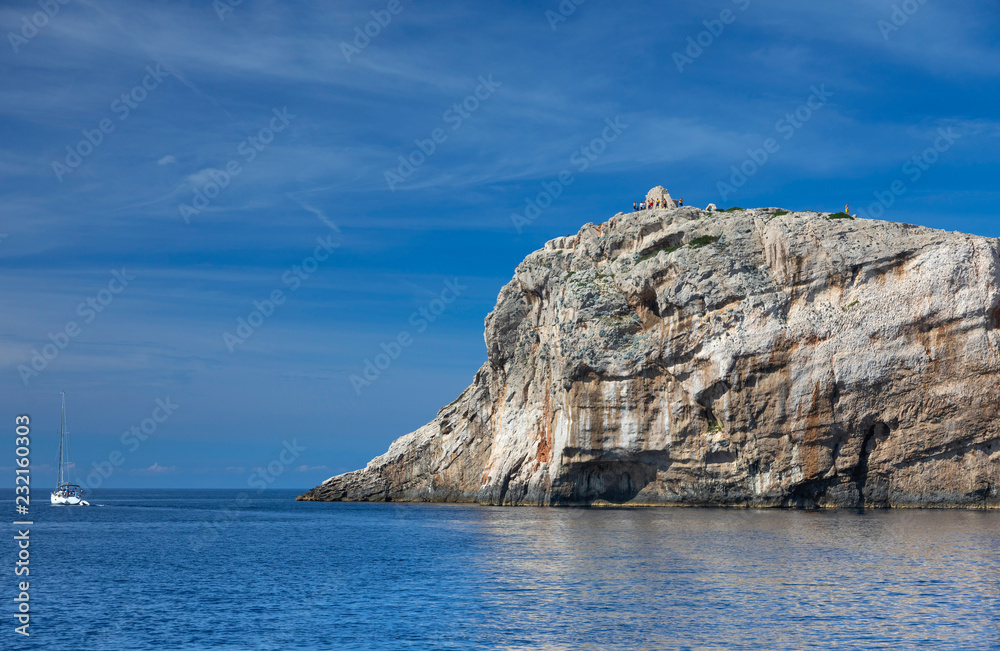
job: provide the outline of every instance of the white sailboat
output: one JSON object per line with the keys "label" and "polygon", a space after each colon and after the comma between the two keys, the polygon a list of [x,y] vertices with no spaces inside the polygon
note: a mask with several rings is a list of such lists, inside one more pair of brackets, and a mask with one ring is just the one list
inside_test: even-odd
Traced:
{"label": "white sailboat", "polygon": [[90,505],[83,498],[83,489],[78,485],[68,483],[65,478],[64,468],[67,454],[65,442],[66,428],[65,403],[65,393],[61,391],[62,405],[60,431],[57,487],[50,497],[52,505]]}

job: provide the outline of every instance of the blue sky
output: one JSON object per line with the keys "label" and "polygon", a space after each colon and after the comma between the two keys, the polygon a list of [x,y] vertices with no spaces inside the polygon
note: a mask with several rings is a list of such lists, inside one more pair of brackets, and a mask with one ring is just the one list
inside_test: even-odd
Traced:
{"label": "blue sky", "polygon": [[[463,390],[486,357],[481,324],[524,255],[588,222],[604,222],[659,183],[690,205],[764,206],[872,213],[871,204],[898,191],[881,218],[998,237],[997,223],[999,15],[995,3],[929,2],[853,1],[823,3],[753,0],[562,4],[558,2],[243,2],[220,15],[218,2],[69,1],[48,18],[35,2],[6,2],[0,10],[0,276],[5,308],[0,316],[1,406],[12,430],[15,413],[33,416],[35,484],[51,484],[60,389],[67,392],[75,477],[84,481],[95,465],[116,460],[116,471],[100,487],[246,487],[271,463],[270,487],[309,487],[338,472],[361,467],[395,438],[424,424]],[[573,179],[547,207],[518,229],[511,218],[566,170]],[[370,384],[356,388],[351,379],[402,335],[408,342]],[[237,343],[239,319],[250,319],[256,302],[269,315]],[[401,173],[399,160],[435,140],[433,153]],[[385,22],[367,42],[355,39],[374,12]],[[277,464],[285,440],[306,449]],[[751,161],[771,138],[771,152],[760,166]],[[46,344],[51,358],[24,373]],[[122,435],[145,422],[147,439]],[[732,168],[752,171],[736,188]],[[156,402],[168,399],[177,406],[168,417]],[[267,308],[275,291],[282,304]]]}

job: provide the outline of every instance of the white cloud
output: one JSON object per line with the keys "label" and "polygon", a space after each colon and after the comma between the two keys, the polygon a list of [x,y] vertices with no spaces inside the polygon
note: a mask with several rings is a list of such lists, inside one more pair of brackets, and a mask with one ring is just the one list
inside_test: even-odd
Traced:
{"label": "white cloud", "polygon": [[225,173],[215,168],[206,168],[187,176],[185,180],[192,188],[200,188],[213,181],[212,177],[213,173],[218,177]]}
{"label": "white cloud", "polygon": [[177,159],[172,155],[166,155],[157,161],[157,165],[165,165],[173,163],[177,163]]}
{"label": "white cloud", "polygon": [[160,466],[157,461],[149,467],[142,469],[134,469],[129,472],[137,474],[151,474],[149,475],[172,473],[177,471],[177,466]]}
{"label": "white cloud", "polygon": [[330,229],[339,234],[341,232],[338,226],[333,221],[328,218],[324,212],[288,195],[294,200],[305,210],[313,214]]}

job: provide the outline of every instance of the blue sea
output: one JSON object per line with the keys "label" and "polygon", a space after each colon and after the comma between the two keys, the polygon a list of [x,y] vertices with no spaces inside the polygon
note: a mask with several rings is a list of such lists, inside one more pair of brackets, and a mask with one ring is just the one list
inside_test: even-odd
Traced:
{"label": "blue sea", "polygon": [[[1000,512],[937,511],[815,512],[775,510],[498,508],[469,505],[310,503],[294,502],[297,491],[269,491],[247,497],[240,491],[109,490],[93,492],[89,509],[32,504],[30,535],[30,639],[14,634],[15,559],[14,526],[2,547],[4,612],[1,648],[69,650],[194,649],[762,649],[1000,649]],[[13,514],[12,490],[3,494]]]}

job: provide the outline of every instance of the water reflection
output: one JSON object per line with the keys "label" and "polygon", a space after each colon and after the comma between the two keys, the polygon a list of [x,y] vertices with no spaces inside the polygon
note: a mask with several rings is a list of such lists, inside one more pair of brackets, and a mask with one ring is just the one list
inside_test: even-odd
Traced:
{"label": "water reflection", "polygon": [[568,644],[580,648],[691,648],[768,649],[828,646],[867,648],[934,645],[971,649],[1000,648],[1000,532],[1000,514],[958,511],[822,512],[701,509],[573,510],[525,509],[481,509],[477,524],[486,550],[475,556],[484,600],[506,616],[501,626],[528,643]]}

